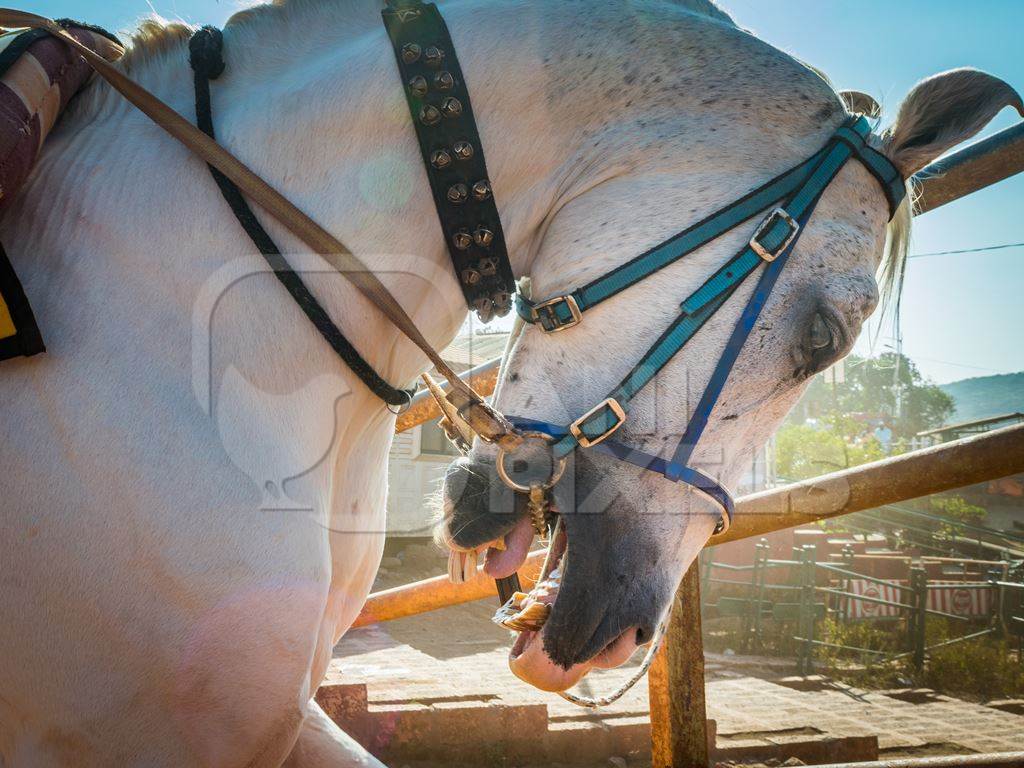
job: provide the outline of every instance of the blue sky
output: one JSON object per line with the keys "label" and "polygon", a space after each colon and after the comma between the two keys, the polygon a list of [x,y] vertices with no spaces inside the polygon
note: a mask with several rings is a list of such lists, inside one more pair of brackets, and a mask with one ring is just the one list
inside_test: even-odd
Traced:
{"label": "blue sky", "polygon": [[[826,71],[838,87],[864,90],[883,102],[887,119],[914,81],[952,67],[969,65],[990,71],[1024,92],[1024,60],[1019,51],[1020,31],[1024,26],[1023,0],[985,0],[973,3],[950,0],[719,0],[738,22],[771,43]],[[919,258],[909,263],[902,313],[903,348],[927,376],[940,383],[968,377],[1024,370],[1024,300],[1024,247],[991,252]],[[1024,179],[1024,174],[917,219],[912,253],[927,253],[1024,241]],[[222,23],[234,10],[250,3],[227,0],[34,0],[13,5],[53,17],[70,16],[117,30],[129,29],[135,20],[151,11],[195,23]],[[986,133],[1012,125],[1018,117],[1005,109]],[[890,326],[877,333],[876,348],[892,343]],[[866,336],[859,341],[858,352],[871,350]]]}

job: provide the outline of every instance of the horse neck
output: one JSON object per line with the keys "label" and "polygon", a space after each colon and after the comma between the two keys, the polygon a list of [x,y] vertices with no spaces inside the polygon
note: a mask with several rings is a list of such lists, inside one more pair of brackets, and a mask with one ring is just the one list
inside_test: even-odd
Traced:
{"label": "horse neck", "polygon": [[[266,265],[227,207],[205,166],[100,82],[79,98],[50,139],[30,184],[4,219],[4,240],[14,254],[37,254],[18,267],[29,284],[46,262],[88,261],[91,275],[112,292],[142,287],[140,314],[172,303],[182,323],[181,339],[195,338],[195,319],[212,294],[241,286],[255,312],[217,297],[218,316],[247,372],[259,367],[261,384],[274,390],[299,386],[307,370],[289,355],[312,336],[326,359],[339,363],[277,283],[266,277]],[[250,41],[243,35],[236,43],[229,32],[226,46],[227,72],[212,84],[214,121],[219,141],[332,233],[376,271],[431,342],[439,349],[449,343],[467,313],[440,238],[422,236],[438,228],[427,186],[418,179],[420,160],[411,136],[388,139],[370,128],[365,105],[346,88],[328,88],[330,63],[306,56],[300,44],[286,61],[273,56],[279,71],[269,81],[246,46]],[[352,344],[381,376],[396,386],[410,385],[426,361],[355,289],[258,208],[257,216]],[[133,56],[126,65],[131,76],[188,118],[194,117],[192,77],[185,40],[165,41],[163,51]],[[366,391],[345,366],[334,366],[355,391]],[[393,186],[395,173],[407,179],[406,189]],[[369,404],[383,413],[381,403],[369,397]],[[253,275],[257,286],[242,285]],[[59,267],[50,278],[61,280]]]}
{"label": "horse neck", "polygon": [[[382,278],[434,346],[445,347],[466,317],[465,305],[448,260],[391,50],[376,10],[365,5],[292,0],[225,27],[226,72],[213,85],[214,120],[219,140],[346,244]],[[589,189],[624,172],[644,148],[645,130],[628,98],[645,85],[632,86],[627,57],[640,54],[625,45],[612,9],[582,15],[557,5],[540,14],[517,1],[495,0],[489,3],[453,3],[444,9],[469,84],[515,274],[529,274],[553,214]],[[202,288],[235,261],[262,270],[262,262],[224,204],[204,165],[99,83],[82,98],[51,139],[32,182],[5,222],[18,221],[10,244],[23,243],[25,253],[85,252],[97,280],[133,276],[106,289],[148,286],[153,303],[177,303],[184,317],[193,313]],[[409,383],[426,362],[343,278],[332,279],[326,263],[309,281],[316,295],[371,365],[395,385]],[[301,375],[288,353],[294,336],[314,334],[270,278],[250,298],[262,311],[258,322],[242,313],[232,333],[240,354],[251,348],[254,366],[282,377]],[[128,67],[130,74],[185,115],[193,114],[193,90],[185,40],[179,35],[156,53],[134,53]],[[306,250],[264,214],[259,216],[286,254]],[[263,339],[270,333],[280,341],[268,347]],[[600,55],[588,64],[587,50]]]}

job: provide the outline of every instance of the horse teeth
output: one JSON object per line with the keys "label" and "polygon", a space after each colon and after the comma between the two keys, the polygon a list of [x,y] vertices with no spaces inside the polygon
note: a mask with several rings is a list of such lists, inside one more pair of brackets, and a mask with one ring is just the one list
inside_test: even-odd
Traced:
{"label": "horse teeth", "polygon": [[478,552],[474,549],[466,553],[462,563],[462,582],[470,581],[475,576],[478,559]]}
{"label": "horse teeth", "polygon": [[500,625],[514,631],[536,631],[542,628],[551,612],[551,606],[540,602],[532,602],[523,609],[514,614],[513,612],[517,607],[511,600],[494,616],[494,621]]}
{"label": "horse teeth", "polygon": [[511,619],[520,630],[525,629],[534,631],[539,630],[543,626],[550,614],[551,610],[551,606],[540,602],[532,602],[523,610]]}
{"label": "horse teeth", "polygon": [[448,563],[448,577],[451,582],[455,584],[461,584],[464,580],[463,576],[464,572],[463,567],[465,556],[464,552],[453,550],[449,552]]}
{"label": "horse teeth", "polygon": [[489,547],[497,551],[505,551],[507,548],[505,542],[504,537],[499,537],[490,543]]}

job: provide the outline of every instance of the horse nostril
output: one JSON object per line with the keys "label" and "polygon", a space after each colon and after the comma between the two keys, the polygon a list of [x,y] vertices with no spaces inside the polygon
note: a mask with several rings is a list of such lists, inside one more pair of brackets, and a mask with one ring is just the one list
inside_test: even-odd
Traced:
{"label": "horse nostril", "polygon": [[650,643],[655,633],[651,627],[641,626],[636,629],[635,638],[637,646],[642,646]]}
{"label": "horse nostril", "polygon": [[514,460],[512,463],[512,469],[515,474],[523,474],[529,470],[529,464],[527,461],[519,459],[521,460]]}

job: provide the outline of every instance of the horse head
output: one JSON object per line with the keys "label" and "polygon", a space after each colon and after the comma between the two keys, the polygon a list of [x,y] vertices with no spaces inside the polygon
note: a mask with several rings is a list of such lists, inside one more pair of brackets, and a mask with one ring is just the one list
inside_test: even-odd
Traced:
{"label": "horse head", "polygon": [[[563,108],[580,123],[580,141],[528,262],[533,298],[560,297],[599,278],[811,157],[848,121],[849,94],[839,95],[818,73],[719,18],[670,5],[658,7],[628,29],[596,12],[558,55],[564,69],[559,75],[575,106]],[[713,533],[722,515],[721,503],[663,476],[593,449],[573,450],[549,497],[561,525],[547,570],[554,572],[532,600],[551,606],[542,628],[521,631],[509,658],[514,673],[541,689],[566,690],[594,667],[617,666],[658,633],[683,574]],[[891,210],[892,201],[865,163],[848,162],[823,189],[777,282],[739,351],[688,465],[730,489],[814,376],[847,354],[884,288],[896,290],[906,251],[912,200]],[[764,213],[736,225],[679,260],[626,287],[553,334],[536,323],[520,329],[503,362],[494,404],[502,413],[567,426],[602,402],[680,315],[680,303],[749,241]],[[982,72],[961,68],[919,82],[902,103],[892,126],[866,143],[903,182],[945,151],[978,132],[1005,105],[1022,109],[1020,97],[1005,83]],[[758,283],[753,275],[735,287],[691,339],[633,399],[614,439],[650,456],[672,456]],[[522,564],[533,537],[528,499],[498,479],[498,449],[478,441],[469,455],[451,465],[444,486],[442,537],[456,550],[487,550],[484,569],[493,577],[509,576]],[[555,466],[538,443],[517,460],[548,478]],[[596,57],[576,54],[575,45],[602,52]]]}

